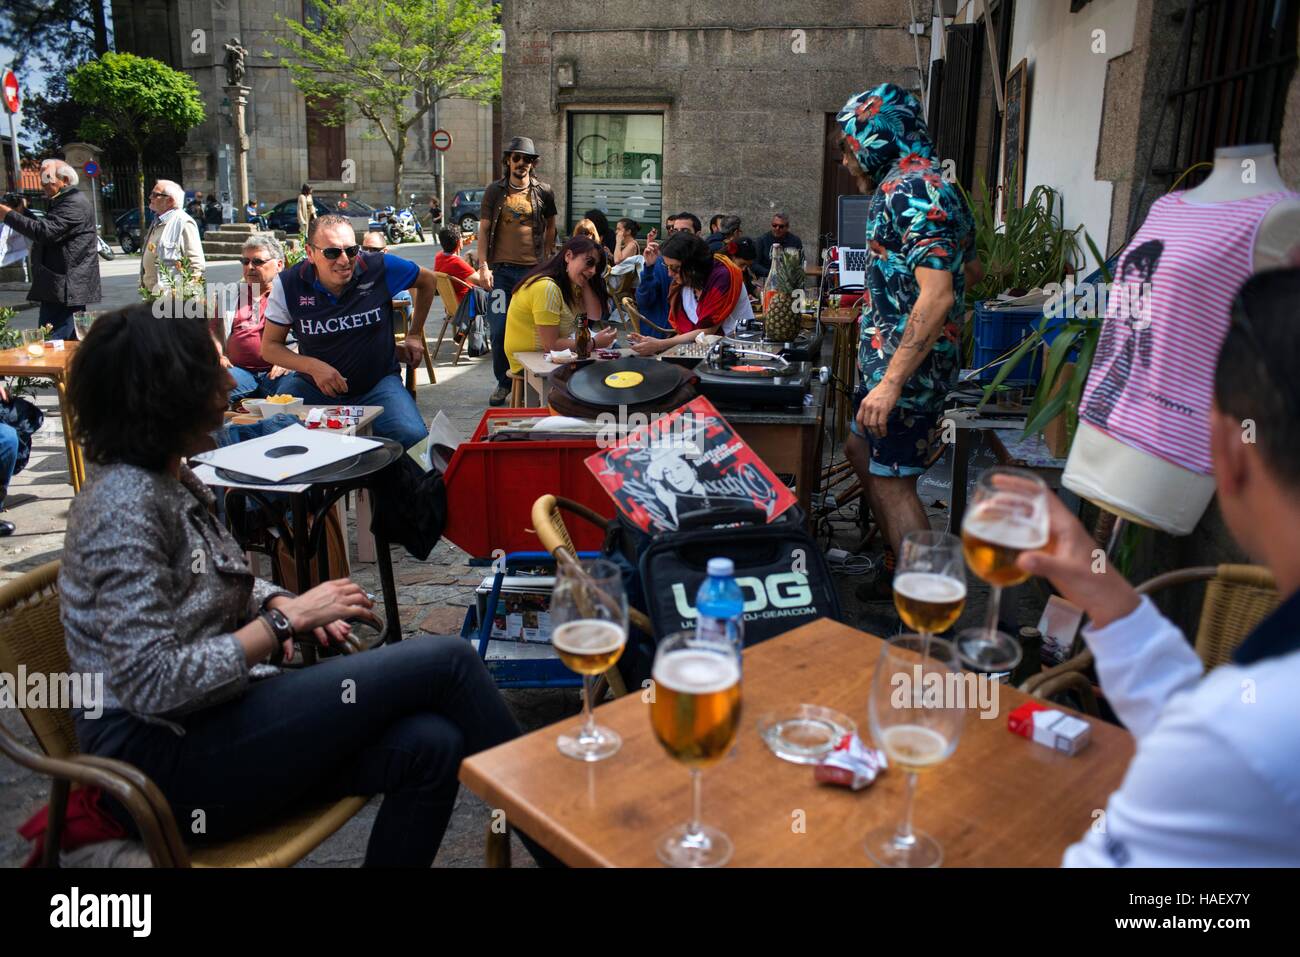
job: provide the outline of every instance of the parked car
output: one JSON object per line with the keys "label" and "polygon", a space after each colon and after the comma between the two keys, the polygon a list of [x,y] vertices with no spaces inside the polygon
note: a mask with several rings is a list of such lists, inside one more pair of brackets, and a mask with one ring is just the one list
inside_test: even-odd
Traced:
{"label": "parked car", "polygon": [[457,224],[463,233],[472,233],[476,231],[480,216],[482,200],[485,192],[485,188],[478,188],[458,191],[453,198],[449,222]]}
{"label": "parked car", "polygon": [[[139,224],[139,209],[134,207],[117,214],[114,219],[115,229],[120,244],[125,254],[133,253],[139,250],[142,242]],[[152,210],[146,207],[146,228],[151,227],[157,216]]]}
{"label": "parked car", "polygon": [[341,208],[342,198],[339,194],[321,193],[320,200],[330,207],[330,212],[346,216],[351,222],[356,232],[358,239],[362,238],[369,224],[374,218],[377,211],[376,207],[353,196],[349,195],[346,201],[346,208]]}
{"label": "parked car", "polygon": [[[297,212],[297,196],[275,205],[266,216],[267,225],[270,230],[280,230],[291,236],[297,236],[301,231],[298,221]],[[320,199],[313,196],[314,205],[317,217],[334,211]]]}

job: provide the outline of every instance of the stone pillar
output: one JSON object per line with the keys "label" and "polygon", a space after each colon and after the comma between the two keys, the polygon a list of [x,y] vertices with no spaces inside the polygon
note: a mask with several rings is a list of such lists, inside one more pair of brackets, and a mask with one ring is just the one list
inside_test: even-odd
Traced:
{"label": "stone pillar", "polygon": [[238,222],[249,200],[247,165],[247,155],[249,148],[249,140],[246,130],[246,109],[248,101],[248,94],[252,92],[250,87],[239,85],[231,85],[223,87],[232,106],[234,116],[236,140],[236,185],[238,200],[234,219]]}

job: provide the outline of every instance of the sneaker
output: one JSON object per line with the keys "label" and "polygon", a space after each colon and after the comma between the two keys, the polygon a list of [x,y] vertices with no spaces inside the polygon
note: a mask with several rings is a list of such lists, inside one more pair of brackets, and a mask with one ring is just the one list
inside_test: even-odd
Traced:
{"label": "sneaker", "polygon": [[489,401],[489,406],[498,407],[503,405],[509,400],[511,393],[510,387],[500,386],[491,394]]}

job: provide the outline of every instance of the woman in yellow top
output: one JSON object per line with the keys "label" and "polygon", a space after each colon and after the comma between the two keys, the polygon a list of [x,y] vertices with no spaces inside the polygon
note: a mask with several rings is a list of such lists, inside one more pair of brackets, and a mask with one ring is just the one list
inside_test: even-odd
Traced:
{"label": "woman in yellow top", "polygon": [[[555,256],[535,267],[520,280],[512,295],[507,315],[504,345],[511,372],[517,374],[523,369],[515,354],[521,352],[574,349],[575,313],[585,313],[593,322],[608,318],[608,297],[603,275],[605,268],[605,252],[600,244],[583,235],[569,240]],[[610,328],[593,334],[594,347],[605,348],[615,339],[616,333]]]}

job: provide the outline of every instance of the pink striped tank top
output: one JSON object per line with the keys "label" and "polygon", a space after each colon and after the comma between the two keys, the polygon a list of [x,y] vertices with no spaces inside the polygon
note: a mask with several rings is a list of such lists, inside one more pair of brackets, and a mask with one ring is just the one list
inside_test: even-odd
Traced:
{"label": "pink striped tank top", "polygon": [[1215,204],[1187,203],[1179,192],[1159,198],[1120,258],[1107,299],[1106,317],[1079,411],[1080,418],[1125,444],[1202,474],[1211,474],[1208,420],[1217,355],[1228,331],[1232,301],[1243,282],[1252,274],[1255,239],[1260,224],[1274,204],[1298,194],[1278,192]]}

